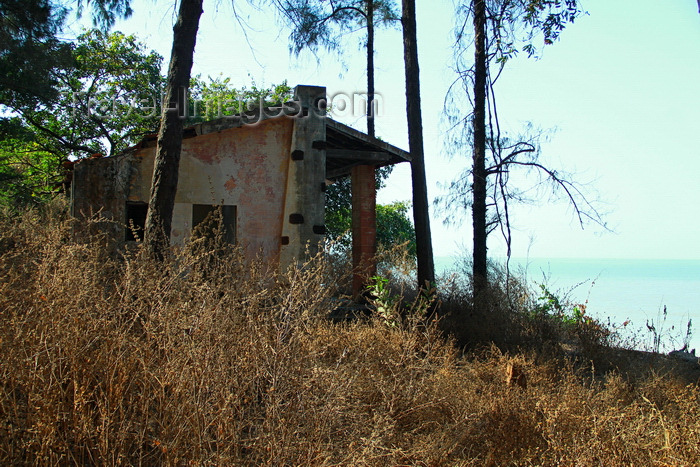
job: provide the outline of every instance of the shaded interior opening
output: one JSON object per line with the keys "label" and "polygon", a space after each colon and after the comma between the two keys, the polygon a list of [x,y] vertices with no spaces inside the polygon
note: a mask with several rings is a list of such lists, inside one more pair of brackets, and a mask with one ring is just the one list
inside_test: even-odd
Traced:
{"label": "shaded interior opening", "polygon": [[223,227],[223,234],[227,243],[236,244],[236,221],[237,211],[236,206],[230,205],[226,205],[218,206],[214,205],[192,204],[192,228],[193,232],[211,238],[215,237],[219,230],[220,226]]}
{"label": "shaded interior opening", "polygon": [[148,204],[143,202],[126,202],[126,218],[125,241],[142,241],[144,232],[146,219],[148,208]]}

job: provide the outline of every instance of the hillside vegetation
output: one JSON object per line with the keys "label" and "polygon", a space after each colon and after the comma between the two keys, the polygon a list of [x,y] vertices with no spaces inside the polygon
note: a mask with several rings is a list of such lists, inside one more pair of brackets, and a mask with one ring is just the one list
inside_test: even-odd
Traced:
{"label": "hillside vegetation", "polygon": [[[492,309],[479,312],[471,308],[467,281],[442,287],[437,296],[402,300],[390,283],[378,289],[378,311],[350,320],[330,320],[327,315],[338,305],[339,273],[321,257],[282,275],[259,264],[243,265],[238,251],[200,238],[158,265],[140,256],[139,251],[112,255],[108,242],[97,234],[81,242],[72,237],[71,222],[56,206],[0,221],[0,463],[56,465],[403,465],[426,466],[455,465],[697,465],[700,461],[700,394],[696,379],[650,360],[635,366],[607,346],[611,332],[588,319],[562,317],[550,301],[534,301],[524,287],[506,295],[504,285],[494,287]],[[426,323],[422,315],[437,302],[440,318]]]}

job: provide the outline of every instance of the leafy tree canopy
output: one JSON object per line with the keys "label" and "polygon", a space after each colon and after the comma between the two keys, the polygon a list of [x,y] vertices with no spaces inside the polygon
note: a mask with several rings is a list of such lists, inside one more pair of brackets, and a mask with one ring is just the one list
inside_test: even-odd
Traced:
{"label": "leafy tree canopy", "polygon": [[[336,243],[339,250],[346,251],[350,249],[352,244],[351,230],[352,224],[352,210],[351,181],[349,176],[336,181],[326,189],[326,216],[325,220],[328,240]],[[410,205],[405,202],[395,202],[387,205],[377,205],[376,211],[377,219],[377,242],[379,249],[386,248],[408,242],[408,252],[414,258],[416,254],[415,230],[408,215]],[[387,166],[375,170],[376,189],[378,190],[384,187],[388,177],[392,171],[393,166]]]}
{"label": "leafy tree canopy", "polygon": [[55,8],[49,0],[37,0],[29,2],[22,0],[0,0],[0,104],[5,106],[30,105],[39,100],[51,99],[56,96],[54,69],[66,64],[69,59],[67,45],[57,40],[55,36],[62,26],[66,11],[60,8]]}
{"label": "leafy tree canopy", "polygon": [[[161,57],[153,51],[148,52],[133,36],[92,30],[81,34],[74,44],[67,44],[60,52],[67,51],[71,59],[52,71],[52,99],[33,99],[29,90],[27,99],[17,99],[4,103],[12,116],[0,120],[0,203],[14,207],[45,201],[60,190],[63,177],[63,162],[68,158],[80,158],[96,153],[108,155],[116,154],[157,128],[160,106],[160,90],[162,79],[160,72]],[[143,113],[144,107],[150,107],[148,116]]]}
{"label": "leafy tree canopy", "polygon": [[112,27],[117,19],[122,18],[127,19],[132,15],[133,11],[131,7],[131,0],[77,0],[77,11],[78,17],[81,17],[86,6],[91,9],[93,26],[107,29]]}
{"label": "leafy tree canopy", "polygon": [[[57,78],[54,71],[68,66],[71,58],[68,44],[57,39],[56,35],[61,31],[69,10],[68,3],[57,0],[0,0],[0,106],[16,107],[49,102],[57,97]],[[105,29],[111,27],[118,18],[131,16],[130,0],[77,0],[76,5],[79,16],[87,6],[92,14],[93,22]]]}
{"label": "leafy tree canopy", "polygon": [[145,46],[133,36],[127,36],[119,32],[106,33],[96,29],[81,34],[70,48],[72,65],[55,70],[57,98],[42,105],[23,105],[13,107],[32,133],[35,141],[42,149],[61,158],[70,157],[80,158],[96,153],[111,155],[118,153],[145,135],[156,131],[160,109],[160,96],[163,78],[160,74],[162,57],[153,51],[147,51]]}
{"label": "leafy tree canopy", "polygon": [[[353,31],[360,27],[364,29],[367,25],[367,7],[370,0],[332,0],[328,1],[320,0],[313,1],[305,0],[276,0],[277,7],[293,30],[290,34],[290,50],[295,54],[300,54],[302,50],[308,49],[315,54],[322,48],[330,51],[339,50],[342,36]],[[373,0],[373,22],[378,25],[389,25],[398,21],[400,17],[395,4],[392,0]]]}
{"label": "leafy tree canopy", "polygon": [[232,84],[230,78],[221,76],[213,78],[208,76],[208,81],[203,79],[198,75],[190,80],[190,123],[205,121],[235,115],[261,107],[280,106],[293,98],[293,89],[284,81],[280,84],[267,87],[258,86],[253,80],[251,87],[235,88]]}
{"label": "leafy tree canopy", "polygon": [[417,253],[416,242],[416,236],[414,227],[410,220],[409,215],[410,204],[406,202],[397,201],[387,205],[377,205],[377,241],[379,249],[388,248],[394,245],[407,244],[407,250],[409,255],[414,259]]}
{"label": "leafy tree canopy", "polygon": [[21,122],[17,118],[13,119],[0,120],[0,205],[13,211],[29,205],[40,204],[50,199],[61,185],[62,177],[49,154],[41,150],[32,140],[32,135],[23,128]]}

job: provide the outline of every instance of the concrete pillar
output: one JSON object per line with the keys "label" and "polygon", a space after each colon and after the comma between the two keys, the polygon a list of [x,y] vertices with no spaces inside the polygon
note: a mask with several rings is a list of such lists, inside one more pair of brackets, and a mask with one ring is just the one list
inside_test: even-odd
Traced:
{"label": "concrete pillar", "polygon": [[375,167],[368,165],[362,165],[351,168],[352,212],[353,291],[354,298],[358,296],[370,278],[376,274],[376,200]]}
{"label": "concrete pillar", "polygon": [[289,165],[285,197],[280,255],[280,267],[284,269],[290,265],[305,260],[307,248],[311,256],[317,252],[319,243],[323,241],[325,233],[325,212],[326,136],[325,107],[326,91],[325,87],[307,86],[296,86],[294,100],[301,108],[299,115],[295,117],[291,146],[289,152]]}

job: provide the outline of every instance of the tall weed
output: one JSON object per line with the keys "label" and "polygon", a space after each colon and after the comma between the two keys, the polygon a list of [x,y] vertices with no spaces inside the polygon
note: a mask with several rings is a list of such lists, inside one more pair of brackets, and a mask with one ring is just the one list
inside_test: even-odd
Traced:
{"label": "tall weed", "polygon": [[[493,346],[466,355],[439,329],[445,323],[423,320],[424,298],[398,299],[386,304],[400,311],[389,320],[376,316],[336,324],[326,318],[334,304],[334,274],[321,256],[283,272],[262,261],[245,261],[240,250],[199,238],[156,265],[137,250],[115,255],[105,238],[73,239],[71,221],[57,208],[26,213],[21,219],[0,219],[0,461],[4,464],[89,465],[559,465],[696,465],[700,459],[700,395],[698,387],[668,373],[633,379],[614,372],[594,377],[564,359],[544,357],[535,347],[509,350]],[[461,299],[468,317],[469,296],[456,288],[437,297],[456,310]],[[495,290],[492,311],[505,317],[517,302],[496,303],[502,292]],[[517,368],[528,383],[509,385],[507,370]],[[503,324],[503,330],[517,330],[517,319]]]}

